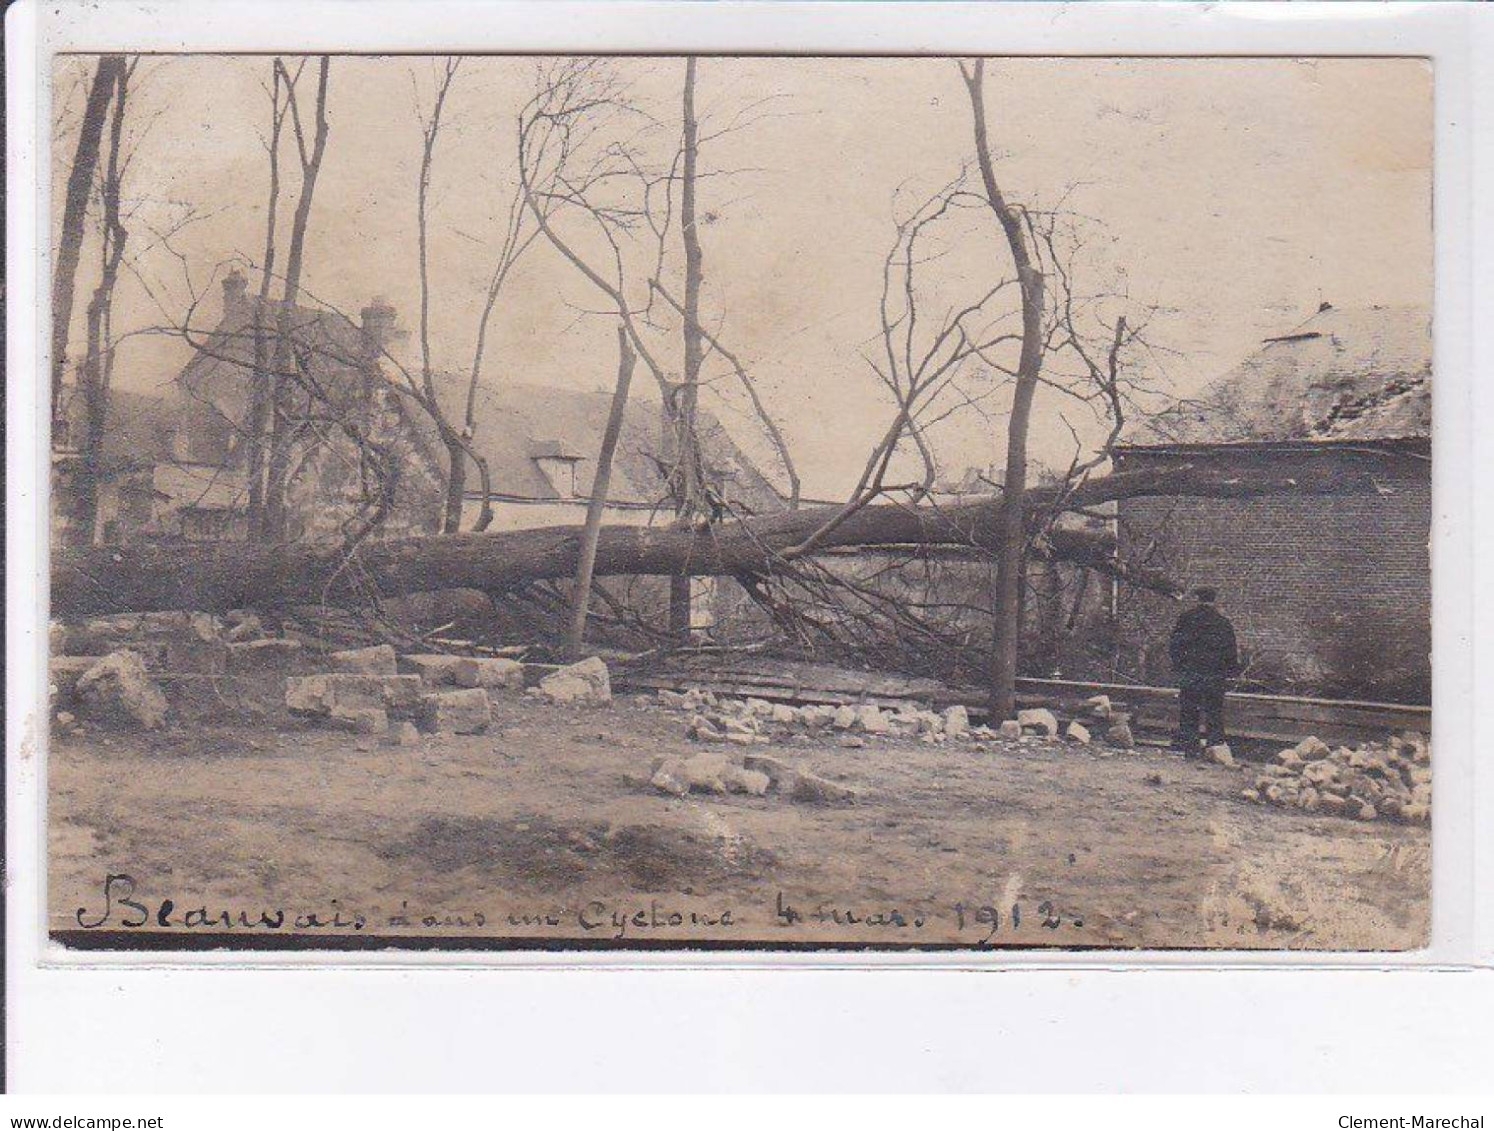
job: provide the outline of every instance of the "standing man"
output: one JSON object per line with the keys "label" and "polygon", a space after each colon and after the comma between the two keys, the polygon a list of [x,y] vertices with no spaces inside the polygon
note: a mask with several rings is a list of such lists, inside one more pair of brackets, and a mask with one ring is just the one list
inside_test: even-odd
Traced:
{"label": "standing man", "polygon": [[1179,616],[1170,638],[1169,651],[1173,672],[1179,687],[1179,727],[1173,746],[1191,756],[1199,753],[1199,726],[1202,713],[1207,745],[1225,743],[1224,713],[1226,681],[1238,671],[1237,643],[1233,626],[1214,606],[1218,591],[1210,587],[1199,587],[1193,593],[1197,603]]}

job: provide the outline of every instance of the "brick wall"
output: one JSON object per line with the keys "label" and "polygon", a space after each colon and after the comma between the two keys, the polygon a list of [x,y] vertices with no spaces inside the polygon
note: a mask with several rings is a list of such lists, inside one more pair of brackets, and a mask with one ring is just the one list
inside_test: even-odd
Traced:
{"label": "brick wall", "polygon": [[[1430,694],[1430,465],[1424,452],[1330,448],[1308,453],[1260,446],[1186,457],[1189,462],[1244,467],[1266,460],[1283,469],[1323,460],[1352,475],[1355,486],[1330,496],[1282,496],[1250,500],[1155,498],[1128,500],[1119,505],[1120,550],[1127,561],[1152,563],[1186,586],[1213,585],[1220,590],[1219,607],[1235,623],[1246,665],[1244,680],[1266,690],[1307,692],[1334,696],[1419,700]],[[1166,644],[1178,604],[1124,587],[1117,602],[1120,667],[1152,683],[1169,679]],[[1137,470],[1182,458],[1174,454],[1131,451],[1117,461],[1117,470]]]}

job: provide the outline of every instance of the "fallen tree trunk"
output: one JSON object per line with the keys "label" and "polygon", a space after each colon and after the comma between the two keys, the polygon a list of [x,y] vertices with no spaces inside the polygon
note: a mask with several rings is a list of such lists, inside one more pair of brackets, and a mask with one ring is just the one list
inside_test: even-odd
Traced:
{"label": "fallen tree trunk", "polygon": [[[217,610],[313,603],[357,605],[374,594],[390,596],[444,589],[508,590],[534,581],[574,577],[582,544],[580,525],[494,533],[476,533],[363,543],[350,561],[338,546],[301,544],[267,545],[228,542],[59,549],[53,555],[52,611],[61,618],[168,609]],[[599,531],[594,575],[720,576],[771,575],[782,552],[801,543],[842,508],[830,506],[722,523],[702,530],[608,526]],[[1326,494],[1365,489],[1356,477],[1326,464],[1288,473],[1265,471],[1226,475],[1189,466],[1118,474],[1092,480],[1065,494],[1060,488],[1033,488],[1026,493],[1026,512],[1039,516],[1045,509],[1090,507],[1125,498],[1156,495],[1244,498],[1286,494]],[[1003,503],[994,499],[945,508],[890,503],[867,506],[846,519],[818,544],[823,548],[868,545],[958,545],[994,548],[999,544]],[[1126,575],[1126,564],[1115,562],[1113,537],[1105,533],[1055,528],[1048,537],[1051,556]],[[1155,588],[1171,587],[1153,576],[1138,579]]]}

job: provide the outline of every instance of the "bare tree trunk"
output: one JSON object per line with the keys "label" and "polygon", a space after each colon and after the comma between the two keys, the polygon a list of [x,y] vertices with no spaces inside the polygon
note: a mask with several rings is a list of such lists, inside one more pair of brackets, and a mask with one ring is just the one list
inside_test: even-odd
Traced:
{"label": "bare tree trunk", "polygon": [[1032,404],[1042,366],[1044,281],[1028,250],[1019,210],[1007,203],[996,180],[987,131],[983,88],[984,60],[977,59],[969,72],[960,66],[970,96],[977,158],[987,201],[1001,224],[1011,253],[1021,291],[1022,307],[1022,341],[1008,426],[1003,495],[1015,504],[1004,509],[1002,535],[997,557],[994,603],[995,623],[991,669],[990,712],[993,719],[1004,720],[1012,716],[1015,705],[1015,685],[1022,614],[1022,580],[1026,543],[1026,526],[1022,503],[1026,494],[1027,442]]}
{"label": "bare tree trunk", "polygon": [[[328,133],[326,109],[330,55],[320,57],[315,108],[315,132],[311,150],[308,154],[293,86],[290,92],[290,109],[302,167],[302,181],[288,247],[284,288],[278,317],[275,370],[277,374],[290,373],[294,364],[293,351],[294,317],[299,296],[306,234],[318,176],[325,151]],[[281,376],[276,376],[273,389],[271,436],[265,491],[265,532],[268,540],[283,540],[286,533],[285,492],[290,460],[290,395],[294,386]]]}
{"label": "bare tree trunk", "polygon": [[79,375],[85,410],[85,432],[82,445],[76,539],[84,544],[96,544],[100,539],[98,515],[100,489],[105,471],[103,457],[108,417],[112,343],[109,330],[112,301],[128,235],[121,219],[121,146],[124,129],[129,67],[121,67],[115,76],[113,112],[111,117],[108,156],[102,184],[103,224],[101,276],[87,307],[86,353]]}
{"label": "bare tree trunk", "polygon": [[88,199],[93,185],[110,98],[125,67],[124,55],[103,55],[98,60],[86,103],[73,162],[68,178],[52,290],[52,311],[51,414],[55,425],[59,409],[74,300],[76,274],[81,252]]}
{"label": "bare tree trunk", "polygon": [[248,455],[246,471],[249,491],[247,509],[248,538],[258,541],[265,536],[265,496],[266,430],[269,423],[272,382],[268,371],[269,351],[265,321],[268,312],[276,255],[276,234],[280,185],[279,151],[285,111],[280,102],[282,67],[278,59],[272,67],[272,128],[268,145],[269,173],[265,244],[257,303],[253,313],[253,340],[254,360],[246,424]]}
{"label": "bare tree trunk", "polygon": [[[53,609],[63,617],[162,609],[228,610],[233,608],[326,602],[359,605],[373,592],[394,595],[450,588],[504,591],[536,581],[576,576],[583,528],[569,527],[385,541],[362,546],[356,579],[348,575],[344,546],[300,543],[270,546],[205,542],[62,550],[53,556]],[[707,530],[603,525],[598,534],[594,576],[725,576],[772,575],[782,550],[801,542],[842,508],[816,506],[789,513],[721,523]],[[1025,509],[1030,515],[1061,502],[1076,509],[1143,495],[1235,498],[1372,493],[1373,479],[1323,459],[1312,466],[1223,472],[1187,466],[1102,476],[1075,487],[1031,488]],[[1004,498],[944,508],[878,504],[859,509],[823,540],[822,547],[870,545],[952,545],[996,548],[1004,534]],[[1115,562],[1113,535],[1054,527],[1049,533],[1054,557],[1115,573],[1151,588],[1177,593],[1176,584]]]}
{"label": "bare tree trunk", "polygon": [[618,325],[619,366],[617,380],[599,453],[580,545],[567,649],[573,659],[579,659],[584,645],[597,551],[603,516],[609,495],[612,462],[622,428],[636,358],[625,326]]}
{"label": "bare tree trunk", "polygon": [[428,214],[429,192],[435,147],[440,131],[442,112],[460,61],[456,56],[447,59],[442,79],[438,86],[429,122],[423,122],[423,141],[417,193],[418,270],[420,287],[420,322],[419,329],[422,363],[422,384],[428,411],[437,427],[448,456],[448,470],[442,520],[442,533],[452,534],[460,530],[466,479],[467,444],[447,418],[436,388],[431,356],[429,329],[430,290],[428,264]]}
{"label": "bare tree trunk", "polygon": [[465,499],[467,471],[466,467],[467,449],[458,438],[447,441],[448,473],[442,529],[446,534],[460,531],[463,505]]}
{"label": "bare tree trunk", "polygon": [[[697,60],[692,55],[686,59],[682,101],[683,132],[680,213],[685,272],[683,302],[683,379],[673,405],[666,402],[666,414],[675,436],[673,476],[677,517],[684,522],[693,522],[700,507],[699,493],[702,473],[696,426],[699,379],[704,356],[703,337],[699,323],[700,296],[703,274],[703,254],[698,235],[695,200],[699,143],[694,101]],[[671,637],[679,642],[688,642],[691,628],[691,579],[677,576],[670,581],[669,628]]]}

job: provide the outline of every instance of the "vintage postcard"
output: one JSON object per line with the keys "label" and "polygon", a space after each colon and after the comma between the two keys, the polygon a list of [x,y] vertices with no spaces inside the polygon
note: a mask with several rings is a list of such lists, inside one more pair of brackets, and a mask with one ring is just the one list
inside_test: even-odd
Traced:
{"label": "vintage postcard", "polygon": [[67,55],[54,60],[51,166],[51,531],[47,929],[66,948],[828,949],[1172,948],[1367,951],[1423,948],[1431,933],[1432,65],[1416,58]]}

